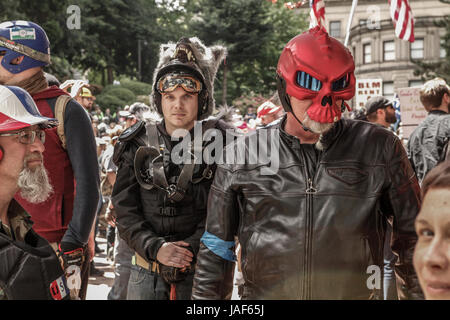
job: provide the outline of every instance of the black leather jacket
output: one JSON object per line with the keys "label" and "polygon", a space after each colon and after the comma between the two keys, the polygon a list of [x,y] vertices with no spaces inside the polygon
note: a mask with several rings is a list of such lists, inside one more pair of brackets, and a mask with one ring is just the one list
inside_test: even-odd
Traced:
{"label": "black leather jacket", "polygon": [[[131,128],[131,132],[124,132],[115,147],[114,161],[118,167],[117,177],[112,194],[112,199],[117,215],[117,225],[120,237],[124,239],[128,246],[149,262],[155,261],[159,249],[164,242],[184,241],[190,244],[190,248],[195,255],[198,251],[200,238],[204,232],[206,216],[206,208],[208,195],[215,169],[215,165],[210,167],[212,174],[195,183],[190,182],[185,197],[179,202],[171,202],[167,197],[167,192],[156,187],[150,190],[143,189],[136,179],[134,167],[135,154],[139,146],[147,146],[146,127],[138,124]],[[161,145],[166,145],[165,158],[165,173],[169,184],[175,183],[180,173],[182,166],[170,162],[170,153],[175,144],[166,131],[164,125],[160,124],[157,126]],[[206,167],[206,163],[195,165],[192,179],[197,181],[202,177]],[[224,132],[228,127],[225,122],[215,119],[212,127]],[[206,124],[206,120],[201,123]]]}
{"label": "black leather jacket", "polygon": [[[420,207],[419,188],[416,177],[399,140],[389,131],[369,123],[353,120],[340,120],[324,138],[324,151],[315,154],[311,146],[301,145],[297,139],[283,131],[283,121],[266,129],[257,130],[256,136],[265,130],[271,130],[280,136],[279,149],[279,169],[276,175],[260,175],[261,165],[237,164],[218,165],[208,201],[207,232],[224,241],[233,241],[237,234],[241,247],[241,266],[245,283],[243,299],[365,299],[382,297],[383,244],[387,217],[394,216],[392,250],[399,258],[395,268],[401,298],[423,298],[412,263],[413,252],[416,241],[414,221]],[[227,299],[231,297],[234,262],[221,258],[202,242],[197,262],[192,298],[197,299]],[[370,265],[378,266],[378,285],[373,281],[375,272]],[[243,141],[249,146],[250,136],[246,136]]]}

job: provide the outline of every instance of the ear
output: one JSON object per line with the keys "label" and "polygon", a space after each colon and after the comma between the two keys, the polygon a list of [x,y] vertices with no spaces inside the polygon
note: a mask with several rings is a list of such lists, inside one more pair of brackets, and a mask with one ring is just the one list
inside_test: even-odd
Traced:
{"label": "ear", "polygon": [[215,62],[217,66],[219,65],[226,56],[227,55],[227,51],[226,47],[220,45],[216,45],[211,47],[211,51],[214,57]]}
{"label": "ear", "polygon": [[20,65],[25,57],[26,56],[20,56],[16,58],[11,61],[11,64],[16,65]]}
{"label": "ear", "polygon": [[450,94],[449,93],[445,93],[443,96],[443,101],[447,101],[447,104],[450,100]]}

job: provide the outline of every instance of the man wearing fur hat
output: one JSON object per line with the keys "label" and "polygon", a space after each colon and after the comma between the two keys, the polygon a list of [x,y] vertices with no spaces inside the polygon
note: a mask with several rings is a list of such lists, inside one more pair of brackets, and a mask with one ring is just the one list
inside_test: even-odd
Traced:
{"label": "man wearing fur hat", "polygon": [[[135,252],[128,288],[127,299],[165,300],[169,299],[190,299],[196,257],[200,239],[204,231],[206,215],[206,204],[215,166],[202,163],[202,159],[193,155],[204,150],[208,143],[200,135],[200,145],[186,138],[200,128],[202,134],[211,129],[218,130],[218,134],[223,134],[228,127],[223,121],[216,119],[203,120],[210,116],[214,109],[213,82],[220,63],[225,56],[225,48],[220,46],[205,47],[198,38],[181,38],[177,44],[166,44],[161,46],[160,60],[155,71],[151,100],[163,118],[162,122],[155,124],[140,121],[123,133],[115,149],[114,160],[118,167],[117,179],[113,189],[112,200],[116,210],[119,234]],[[174,161],[173,150],[187,140],[189,147],[182,155],[188,160],[181,163]]]}
{"label": "man wearing fur hat", "polygon": [[[269,163],[253,164],[247,158],[240,164],[227,163],[218,165],[208,201],[208,213],[205,233],[201,240],[192,295],[193,299],[227,299],[231,297],[234,266],[234,240],[237,235],[241,248],[241,265],[244,281],[242,299],[365,299],[382,297],[383,242],[388,218],[394,219],[392,250],[400,258],[395,266],[400,299],[422,298],[412,263],[413,252],[416,240],[414,221],[419,209],[419,186],[402,145],[397,137],[383,128],[364,122],[342,118],[346,100],[352,99],[355,91],[354,62],[350,52],[337,40],[329,36],[324,29],[317,27],[291,39],[281,54],[277,69],[278,93],[287,114],[279,121],[240,139],[226,148],[225,153],[233,151],[243,143],[247,150],[256,149],[253,140],[257,142],[258,151],[268,151],[265,146],[270,142],[270,151],[278,155],[278,169],[270,174]],[[259,140],[263,134],[270,139]]]}

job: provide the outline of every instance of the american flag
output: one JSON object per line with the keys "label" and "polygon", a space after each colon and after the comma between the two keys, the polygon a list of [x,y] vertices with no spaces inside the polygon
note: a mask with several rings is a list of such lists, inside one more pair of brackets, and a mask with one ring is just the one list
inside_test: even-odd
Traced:
{"label": "american flag", "polygon": [[389,0],[390,6],[390,14],[394,24],[395,33],[398,38],[412,42],[414,42],[414,21],[412,11],[410,6],[407,0]]}
{"label": "american flag", "polygon": [[323,26],[326,30],[325,15],[325,7],[324,0],[310,0],[310,5],[311,11],[310,15],[311,17],[310,28],[312,28],[316,26],[316,25]]}

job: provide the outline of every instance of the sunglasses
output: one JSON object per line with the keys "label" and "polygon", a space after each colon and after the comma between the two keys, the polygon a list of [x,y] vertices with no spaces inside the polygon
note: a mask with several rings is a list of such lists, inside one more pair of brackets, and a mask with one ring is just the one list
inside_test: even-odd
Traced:
{"label": "sunglasses", "polygon": [[167,75],[159,80],[157,84],[157,88],[160,93],[166,93],[174,91],[177,87],[181,86],[186,92],[191,93],[199,93],[202,89],[202,83],[198,80],[191,76],[183,75]]}
{"label": "sunglasses", "polygon": [[45,141],[45,131],[39,130],[34,131],[28,130],[18,132],[14,133],[8,133],[0,134],[0,136],[18,136],[18,139],[20,143],[25,144],[32,144],[36,141],[35,140],[37,136],[44,145]]}

